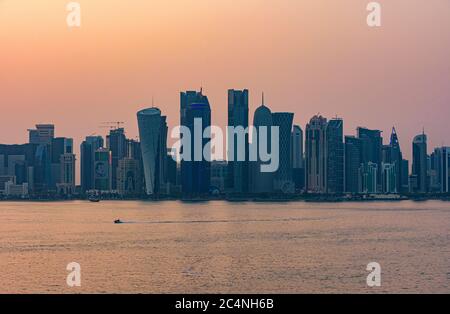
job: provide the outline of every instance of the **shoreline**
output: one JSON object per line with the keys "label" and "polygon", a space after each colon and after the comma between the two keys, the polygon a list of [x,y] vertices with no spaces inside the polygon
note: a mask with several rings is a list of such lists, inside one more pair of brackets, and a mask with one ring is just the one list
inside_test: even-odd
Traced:
{"label": "shoreline", "polygon": [[[446,201],[450,201],[450,196],[445,195],[441,196],[420,196],[410,197],[406,196],[390,197],[376,196],[378,197],[350,197],[335,197],[317,196],[285,198],[269,198],[258,198],[254,197],[242,198],[234,198],[218,197],[192,198],[192,199],[173,197],[161,198],[102,198],[101,201],[116,202],[132,201],[151,202],[156,202],[178,201],[184,203],[205,203],[217,201],[221,201],[229,203],[294,203],[299,202],[322,203],[335,203],[358,202],[364,203],[369,202],[373,203],[380,202],[398,202],[405,201],[422,202],[434,200],[446,202]],[[91,202],[86,198],[78,197],[76,198],[69,198],[65,199],[61,198],[34,198],[20,199],[16,198],[6,199],[0,199],[0,203],[5,202],[42,203],[54,203],[61,202],[82,201]]]}

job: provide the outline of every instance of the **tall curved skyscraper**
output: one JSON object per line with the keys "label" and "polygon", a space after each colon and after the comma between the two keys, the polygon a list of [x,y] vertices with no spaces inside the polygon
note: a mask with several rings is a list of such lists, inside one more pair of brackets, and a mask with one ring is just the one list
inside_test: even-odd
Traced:
{"label": "tall curved skyscraper", "polygon": [[157,108],[148,108],[138,112],[137,115],[143,163],[146,191],[147,195],[152,195],[158,193],[161,184],[164,183],[164,164],[166,156],[167,147],[166,143],[167,137],[167,130],[166,117],[161,115],[161,111]]}

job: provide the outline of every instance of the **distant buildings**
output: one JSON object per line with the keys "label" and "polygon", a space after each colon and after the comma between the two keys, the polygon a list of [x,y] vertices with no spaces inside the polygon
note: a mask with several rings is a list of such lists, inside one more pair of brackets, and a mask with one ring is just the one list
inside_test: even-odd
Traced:
{"label": "distant buildings", "polygon": [[119,161],[127,156],[127,140],[125,134],[124,128],[111,129],[109,134],[106,138],[106,146],[111,153],[111,190],[117,190],[117,177],[118,165]]}
{"label": "distant buildings", "polygon": [[148,108],[138,112],[137,115],[141,145],[142,157],[145,180],[145,189],[147,195],[151,195],[158,194],[164,186],[166,182],[166,170],[167,148],[167,135],[168,129],[166,119],[166,117],[161,115],[161,111],[157,108]]}
{"label": "distant buildings", "polygon": [[307,191],[313,193],[326,193],[326,137],[327,119],[321,116],[314,116],[306,126],[306,152],[305,150],[306,158],[306,179]]}
{"label": "distant buildings", "polygon": [[81,191],[83,194],[95,188],[94,171],[94,166],[95,162],[94,160],[96,151],[104,146],[104,139],[100,136],[88,136],[82,143],[80,147],[81,161]]}
{"label": "distant buildings", "polygon": [[94,154],[94,189],[102,193],[110,193],[112,189],[112,172],[111,153],[109,149],[103,148],[101,147],[96,150]]}
{"label": "distant buildings", "polygon": [[[190,130],[191,137],[190,154],[189,160],[181,160],[182,194],[186,197],[197,197],[209,194],[211,176],[210,167],[211,152],[206,145],[209,141],[208,136],[204,137],[206,129],[211,125],[211,108],[207,97],[200,92],[189,91],[180,93],[180,108],[181,114],[180,118],[181,126]],[[181,147],[181,153],[186,155],[185,148]]]}
{"label": "distant buildings", "polygon": [[364,165],[362,170],[368,169],[372,169],[375,165],[369,165],[369,163],[375,164],[377,169],[377,183],[373,193],[378,193],[381,189],[381,173],[382,151],[383,142],[380,130],[373,130],[361,127],[357,128],[357,137],[361,140],[362,150],[361,161]]}
{"label": "distant buildings", "polygon": [[360,187],[360,169],[362,162],[362,140],[353,136],[345,136],[345,192],[353,194],[356,194],[360,192],[359,185]]}
{"label": "distant buildings", "polygon": [[[264,151],[271,152],[271,129],[273,125],[273,115],[269,108],[265,106],[263,100],[263,104],[255,110],[253,121],[253,125],[256,130],[252,136],[252,144],[257,145],[258,148],[262,147]],[[261,166],[268,163],[263,160],[258,156],[257,160],[250,163],[251,170],[251,192],[255,194],[262,194],[273,193],[274,189],[274,173],[261,171]]]}
{"label": "distant buildings", "polygon": [[291,138],[291,154],[292,172],[293,180],[295,187],[296,191],[300,191],[304,189],[305,183],[305,165],[304,158],[303,131],[300,126],[294,125]]}
{"label": "distant buildings", "polygon": [[279,165],[277,170],[274,175],[274,187],[275,191],[283,193],[295,193],[295,185],[292,176],[292,161],[291,142],[292,130],[294,114],[286,112],[277,112],[272,114],[272,125],[279,128]]}
{"label": "distant buildings", "polygon": [[361,164],[359,171],[359,192],[365,194],[375,194],[379,191],[377,187],[378,183],[378,165],[375,163],[369,161]]}
{"label": "distant buildings", "polygon": [[443,193],[449,193],[450,191],[450,147],[443,147],[438,149],[439,155],[439,170],[438,168],[439,174],[440,192]]}
{"label": "distant buildings", "polygon": [[412,149],[413,153],[412,175],[417,177],[417,186],[414,192],[425,193],[428,191],[427,176],[427,137],[424,133],[416,136],[413,141]]}
{"label": "distant buildings", "polygon": [[[180,93],[180,125],[191,134],[181,133],[182,144],[179,153],[167,147],[168,126],[167,119],[158,108],[153,107],[138,111],[137,116],[140,140],[128,139],[122,127],[112,128],[106,138],[106,146],[102,136],[87,136],[80,146],[80,187],[76,186],[76,158],[73,139],[65,137],[55,137],[55,126],[51,124],[39,124],[29,131],[29,143],[21,145],[0,145],[0,198],[69,198],[78,194],[86,196],[94,192],[116,198],[141,197],[145,195],[155,197],[166,197],[201,198],[210,195],[226,195],[230,197],[278,197],[282,194],[305,193],[339,196],[344,193],[366,198],[370,194],[430,194],[449,193],[450,179],[450,147],[437,147],[428,154],[427,137],[424,133],[416,136],[412,143],[412,166],[410,170],[409,160],[404,159],[396,129],[392,128],[389,143],[383,145],[382,131],[359,127],[356,136],[344,136],[344,120],[336,118],[328,120],[320,115],[314,116],[305,127],[305,138],[302,128],[294,123],[294,114],[287,112],[273,112],[263,103],[254,111],[253,126],[249,125],[249,91],[229,89],[228,94],[228,125],[231,131],[227,147],[229,154],[227,160],[211,160],[211,108],[207,97],[200,91],[189,91]],[[273,162],[275,157],[277,166],[271,171],[262,171]]]}
{"label": "distant buildings", "polygon": [[342,194],[344,191],[344,153],[343,130],[343,120],[335,118],[329,121],[326,126],[326,134],[325,138],[326,142],[325,148],[326,164],[325,168],[326,188],[326,193],[331,194]]}
{"label": "distant buildings", "polygon": [[[228,157],[229,160],[228,165],[226,185],[229,193],[235,193],[239,194],[248,193],[249,189],[249,133],[245,131],[243,138],[239,138],[239,133],[234,132],[230,135],[234,137],[233,141],[229,140],[228,143],[228,153],[233,155]],[[247,131],[249,124],[249,101],[248,99],[249,95],[248,90],[228,90],[228,127],[233,127],[235,131],[241,128]],[[239,149],[244,150],[241,155]]]}

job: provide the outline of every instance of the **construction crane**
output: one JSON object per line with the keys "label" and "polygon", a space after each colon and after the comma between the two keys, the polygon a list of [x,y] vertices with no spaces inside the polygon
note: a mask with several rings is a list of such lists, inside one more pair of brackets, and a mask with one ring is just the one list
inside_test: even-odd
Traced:
{"label": "construction crane", "polygon": [[102,122],[100,128],[110,128],[112,130],[116,130],[122,127],[120,126],[126,123],[125,122],[119,121],[110,121],[108,122]]}

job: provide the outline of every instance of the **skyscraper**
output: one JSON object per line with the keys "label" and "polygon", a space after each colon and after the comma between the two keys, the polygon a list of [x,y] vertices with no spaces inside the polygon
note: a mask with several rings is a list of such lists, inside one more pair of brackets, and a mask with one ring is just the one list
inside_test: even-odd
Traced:
{"label": "skyscraper", "polygon": [[141,184],[142,182],[140,175],[141,174],[139,161],[129,156],[119,160],[118,168],[117,187],[119,195],[126,196],[137,196],[141,194],[142,188]]}
{"label": "skyscraper", "polygon": [[112,178],[111,163],[111,153],[108,149],[104,148],[100,148],[95,151],[94,158],[94,189],[101,192],[111,192],[111,182]]}
{"label": "skyscraper", "polygon": [[95,160],[94,162],[95,153],[98,149],[104,147],[104,139],[100,136],[88,136],[82,143],[80,147],[81,159],[81,189],[83,194],[84,192],[95,189],[94,172],[94,168]]}
{"label": "skyscraper", "polygon": [[374,194],[379,192],[377,187],[378,183],[378,165],[375,163],[369,161],[361,164],[359,172],[360,172],[359,177],[360,177],[359,182],[359,192],[366,194]]}
{"label": "skyscraper", "polygon": [[[247,193],[249,186],[249,136],[248,132],[245,132],[245,137],[243,140],[244,145],[240,147],[240,140],[238,134],[233,131],[234,141],[228,141],[228,151],[229,153],[233,152],[233,156],[229,156],[233,160],[228,160],[227,183],[227,190],[232,193]],[[238,91],[240,90],[228,90],[228,127],[240,128],[247,130],[249,117],[248,90]],[[239,160],[238,149],[245,149],[244,156],[244,160]],[[229,146],[233,144],[233,148]]]}
{"label": "skyscraper", "polygon": [[295,187],[294,183],[292,179],[292,162],[291,141],[293,120],[294,114],[286,112],[277,112],[272,114],[272,122],[274,126],[279,128],[279,165],[278,169],[275,173],[275,177],[274,186],[275,190],[285,193],[295,193]]}
{"label": "skyscraper", "polygon": [[398,193],[402,191],[402,171],[403,169],[402,164],[403,158],[397,134],[395,127],[393,127],[390,139],[390,142],[387,148],[386,154],[383,158],[382,162],[391,164],[394,168],[395,176],[395,189]]}
{"label": "skyscraper", "polygon": [[325,169],[326,175],[326,192],[330,194],[340,194],[344,192],[344,153],[343,130],[343,120],[338,118],[329,120],[326,126],[326,146],[325,144],[326,165]]}
{"label": "skyscraper", "polygon": [[118,162],[122,159],[127,156],[127,140],[125,134],[124,128],[118,128],[116,129],[112,129],[106,139],[107,143],[107,147],[111,153],[111,176],[112,180],[111,185],[112,190],[117,190],[117,174]]}
{"label": "skyscraper", "polygon": [[413,156],[412,173],[413,175],[417,176],[417,192],[421,193],[425,193],[428,191],[427,180],[428,182],[427,175],[427,137],[424,133],[419,135],[414,138],[412,148],[413,152]]}
{"label": "skyscraper", "polygon": [[441,193],[449,193],[450,191],[450,147],[443,147],[439,149],[439,172]]}
{"label": "skyscraper", "polygon": [[366,163],[365,168],[368,169],[369,167],[367,164],[368,162],[376,164],[378,173],[377,174],[377,180],[376,191],[373,193],[377,193],[381,187],[381,172],[382,150],[383,140],[381,136],[381,130],[372,130],[362,127],[358,127],[357,132],[358,137],[362,142],[362,163]]}
{"label": "skyscraper", "polygon": [[38,124],[37,126],[36,124],[36,129],[29,129],[29,143],[34,144],[51,144],[51,142],[54,137],[55,132],[55,128],[53,124]]}
{"label": "skyscraper", "polygon": [[[208,138],[203,138],[202,135],[211,124],[211,111],[209,102],[207,96],[203,95],[202,90],[200,92],[190,91],[180,93],[180,125],[189,129],[191,134],[190,151],[190,160],[181,160],[181,178],[182,192],[185,197],[197,197],[209,193],[210,183],[210,160],[211,152],[204,149],[209,140]],[[196,120],[201,129],[197,131],[202,134],[197,134],[195,125]],[[180,147],[180,154],[184,156],[185,152],[184,147]]]}
{"label": "skyscraper", "polygon": [[292,170],[292,174],[294,183],[297,190],[303,189],[305,184],[304,158],[303,139],[303,131],[300,126],[294,124],[291,139],[291,148]]}
{"label": "skyscraper", "polygon": [[[66,161],[72,157],[68,157],[65,160],[60,157],[66,154],[73,154],[73,139],[69,138],[61,137],[56,138],[52,138],[51,143],[51,182],[49,188],[50,189],[55,192],[58,190],[58,194],[62,194],[61,190],[57,189],[57,185],[63,183],[62,181],[64,178],[62,171],[63,170],[62,163]],[[71,186],[69,189],[69,193],[63,193],[66,194],[72,194]],[[75,156],[72,158],[75,159]]]}
{"label": "skyscraper", "polygon": [[306,170],[305,168],[307,190],[312,193],[326,193],[326,137],[327,119],[321,116],[314,116],[306,126]]}
{"label": "skyscraper", "polygon": [[359,193],[359,170],[361,165],[362,155],[362,144],[360,139],[353,136],[345,136],[345,192],[354,194]]}
{"label": "skyscraper", "polygon": [[384,163],[383,161],[382,166],[382,189],[383,193],[388,194],[398,193],[397,192],[397,168],[395,164],[389,163]]}
{"label": "skyscraper", "polygon": [[166,117],[161,115],[160,109],[154,107],[139,111],[137,115],[141,145],[142,157],[146,189],[147,195],[151,195],[158,194],[162,185],[165,183],[165,178],[164,174],[166,169],[165,165],[167,150],[167,128]]}
{"label": "skyscraper", "polygon": [[[263,100],[263,104],[255,110],[253,121],[253,124],[256,130],[252,136],[252,145],[257,145],[258,149],[262,145],[266,146],[268,152],[271,152],[271,129],[273,125],[273,116],[269,108],[265,106]],[[250,163],[251,173],[251,191],[256,194],[263,194],[272,193],[274,189],[274,174],[271,172],[262,172],[260,167],[266,163],[258,156],[257,160]],[[267,138],[261,136],[265,127]]]}
{"label": "skyscraper", "polygon": [[71,195],[75,193],[75,165],[76,159],[74,154],[70,152],[66,152],[60,156],[60,178],[56,184],[57,190],[59,195]]}
{"label": "skyscraper", "polygon": [[302,168],[304,167],[303,162],[304,164],[303,155],[303,131],[300,126],[294,124],[293,128],[291,141],[292,143],[291,147],[292,147],[291,155],[292,157],[292,167],[295,169]]}

